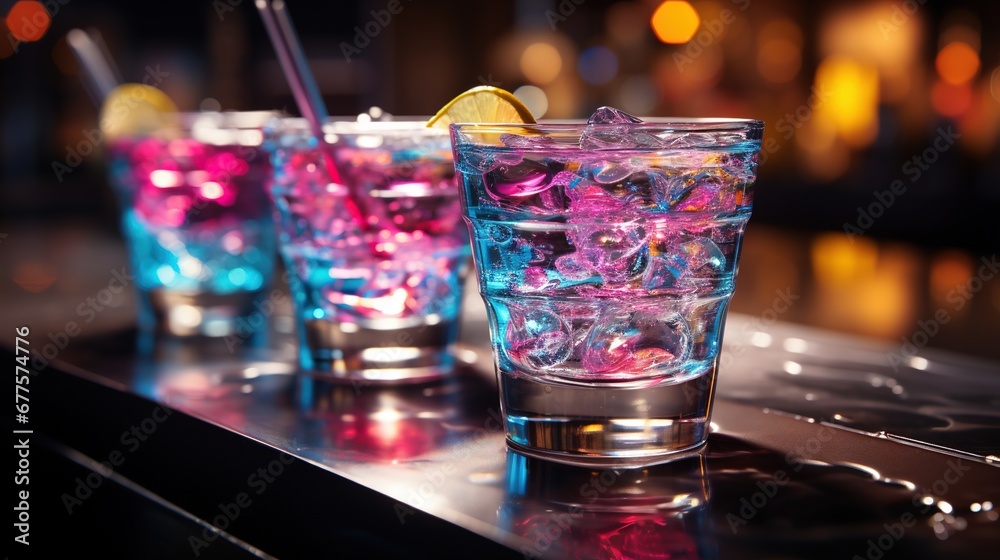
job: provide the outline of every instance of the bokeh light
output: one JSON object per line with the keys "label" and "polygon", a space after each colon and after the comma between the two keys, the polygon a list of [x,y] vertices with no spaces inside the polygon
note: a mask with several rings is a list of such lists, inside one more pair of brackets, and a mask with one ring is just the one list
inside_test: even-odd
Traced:
{"label": "bokeh light", "polygon": [[757,65],[758,70],[765,79],[773,83],[785,83],[795,78],[801,69],[802,31],[792,20],[780,19],[770,22],[761,29],[758,36]]}
{"label": "bokeh light", "polygon": [[[20,0],[13,5],[7,15],[7,24],[14,38],[26,42],[36,41],[42,38],[48,29],[51,22],[51,17],[42,3],[35,0]],[[3,39],[8,40],[6,34]]]}
{"label": "bokeh light", "polygon": [[942,305],[946,303],[947,294],[957,286],[966,282],[973,275],[973,263],[967,254],[957,251],[944,251],[935,255],[931,263],[929,284],[930,294],[936,304]]}
{"label": "bokeh light", "polygon": [[978,53],[968,44],[961,42],[952,42],[940,50],[934,62],[939,75],[945,82],[955,85],[963,84],[971,80],[979,72],[980,62]]}
{"label": "bokeh light", "polygon": [[770,39],[761,44],[758,49],[757,66],[760,73],[765,79],[773,83],[782,83],[790,81],[796,77],[801,67],[801,56],[800,49],[793,43],[785,39]]}
{"label": "bokeh light", "polygon": [[520,69],[527,79],[537,84],[547,84],[553,81],[561,72],[562,64],[562,58],[558,50],[550,43],[538,42],[530,45],[524,50],[520,58]]}
{"label": "bokeh light", "polygon": [[682,44],[688,42],[694,35],[700,24],[700,19],[698,14],[689,2],[683,1],[668,0],[660,5],[653,14],[651,20],[651,25],[655,34],[661,42],[669,44]]}
{"label": "bokeh light", "polygon": [[536,86],[529,85],[525,85],[518,88],[512,92],[529,110],[536,120],[542,118],[548,110],[548,97],[542,89]]}
{"label": "bokeh light", "polygon": [[972,101],[972,90],[968,83],[958,84],[953,84],[942,81],[937,81],[933,86],[931,90],[931,100],[935,111],[944,116],[955,117],[962,115],[970,108]]}
{"label": "bokeh light", "polygon": [[578,60],[578,71],[582,79],[586,82],[592,85],[602,85],[612,80],[617,73],[618,69],[618,61],[616,56],[610,49],[600,46],[594,46],[583,51]]}
{"label": "bokeh light", "polygon": [[820,117],[832,123],[843,140],[853,147],[864,147],[874,140],[877,130],[878,88],[878,73],[874,67],[843,56],[835,55],[827,58],[820,64],[816,74],[816,89],[825,93],[826,100],[817,101],[816,110]]}

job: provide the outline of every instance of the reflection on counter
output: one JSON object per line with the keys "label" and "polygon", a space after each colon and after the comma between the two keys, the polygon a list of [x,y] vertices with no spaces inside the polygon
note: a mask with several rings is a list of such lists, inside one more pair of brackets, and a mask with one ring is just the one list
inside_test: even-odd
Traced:
{"label": "reflection on counter", "polygon": [[718,558],[706,538],[705,509],[709,499],[704,457],[699,456],[669,464],[642,469],[596,470],[547,462],[508,450],[506,466],[506,496],[499,512],[499,526],[527,540],[529,544],[520,551],[527,557],[645,559],[663,558],[686,560]]}
{"label": "reflection on counter", "polygon": [[[967,531],[983,536],[993,524],[980,503],[960,509],[944,502],[930,501],[909,482],[883,479],[864,465],[836,465],[767,451],[717,433],[711,439],[703,456],[642,469],[596,470],[550,463],[508,451],[505,498],[498,512],[499,526],[528,541],[520,550],[526,558],[636,560],[746,558],[802,558],[814,556],[815,542],[824,542],[825,557],[879,557],[890,549],[901,557],[922,557],[925,545]],[[970,551],[956,538],[954,551]],[[748,550],[746,542],[754,542],[754,550]]]}

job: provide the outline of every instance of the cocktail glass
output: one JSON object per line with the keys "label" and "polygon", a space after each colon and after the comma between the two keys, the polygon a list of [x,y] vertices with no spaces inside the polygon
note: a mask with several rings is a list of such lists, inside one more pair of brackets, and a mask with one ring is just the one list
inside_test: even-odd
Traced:
{"label": "cocktail glass", "polygon": [[448,131],[425,128],[425,121],[329,122],[323,131],[344,185],[330,182],[319,144],[302,119],[283,119],[268,126],[268,144],[275,173],[270,191],[280,219],[280,246],[288,269],[298,329],[300,368],[321,377],[364,383],[421,382],[441,378],[454,370],[453,346],[457,340],[464,279],[468,269],[469,245],[461,215]]}
{"label": "cocktail glass", "polygon": [[640,464],[672,460],[700,447],[707,438],[726,312],[734,288],[742,235],[750,214],[763,122],[748,120],[656,120],[645,122],[604,107],[587,123],[495,125],[453,124],[451,129],[464,213],[469,225],[480,290],[486,303],[508,443],[525,454],[575,464]]}
{"label": "cocktail glass", "polygon": [[179,336],[196,335],[238,338],[241,343],[265,333],[267,303],[276,257],[276,243],[271,214],[264,186],[270,169],[262,145],[262,124],[277,114],[269,112],[178,113],[169,117],[170,124],[146,133],[121,136],[108,141],[110,179],[120,203],[123,233],[126,239],[138,301],[139,326],[145,331]]}

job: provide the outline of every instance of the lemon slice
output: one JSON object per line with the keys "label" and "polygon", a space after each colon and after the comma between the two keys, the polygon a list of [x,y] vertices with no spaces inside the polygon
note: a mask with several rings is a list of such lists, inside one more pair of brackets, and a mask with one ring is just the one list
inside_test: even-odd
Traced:
{"label": "lemon slice", "polygon": [[134,83],[126,83],[116,87],[106,96],[100,112],[100,127],[107,139],[114,139],[125,136],[147,135],[165,129],[176,123],[177,108],[170,98],[162,91],[152,86]]}
{"label": "lemon slice", "polygon": [[440,110],[427,122],[427,127],[436,128],[446,128],[453,123],[520,123],[531,124],[536,123],[531,113],[523,103],[508,91],[490,86],[480,86],[471,89],[454,98]]}

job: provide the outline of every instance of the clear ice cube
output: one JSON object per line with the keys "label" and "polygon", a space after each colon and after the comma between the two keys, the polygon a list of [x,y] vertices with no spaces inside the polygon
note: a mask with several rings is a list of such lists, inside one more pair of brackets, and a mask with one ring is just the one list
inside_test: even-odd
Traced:
{"label": "clear ice cube", "polygon": [[630,307],[612,307],[605,310],[589,331],[581,364],[588,372],[608,374],[633,374],[646,372],[652,369],[667,371],[684,362],[691,353],[692,338],[689,326],[683,317],[675,312],[658,308],[636,309],[631,311]]}
{"label": "clear ice cube", "polygon": [[508,308],[510,318],[505,331],[507,355],[515,363],[530,370],[552,367],[565,361],[572,354],[574,339],[570,327],[556,314],[544,307],[523,307],[511,304]]}
{"label": "clear ice cube", "polygon": [[632,123],[638,123],[643,122],[638,118],[615,108],[607,106],[602,106],[593,113],[588,120],[588,124],[609,124]]}

